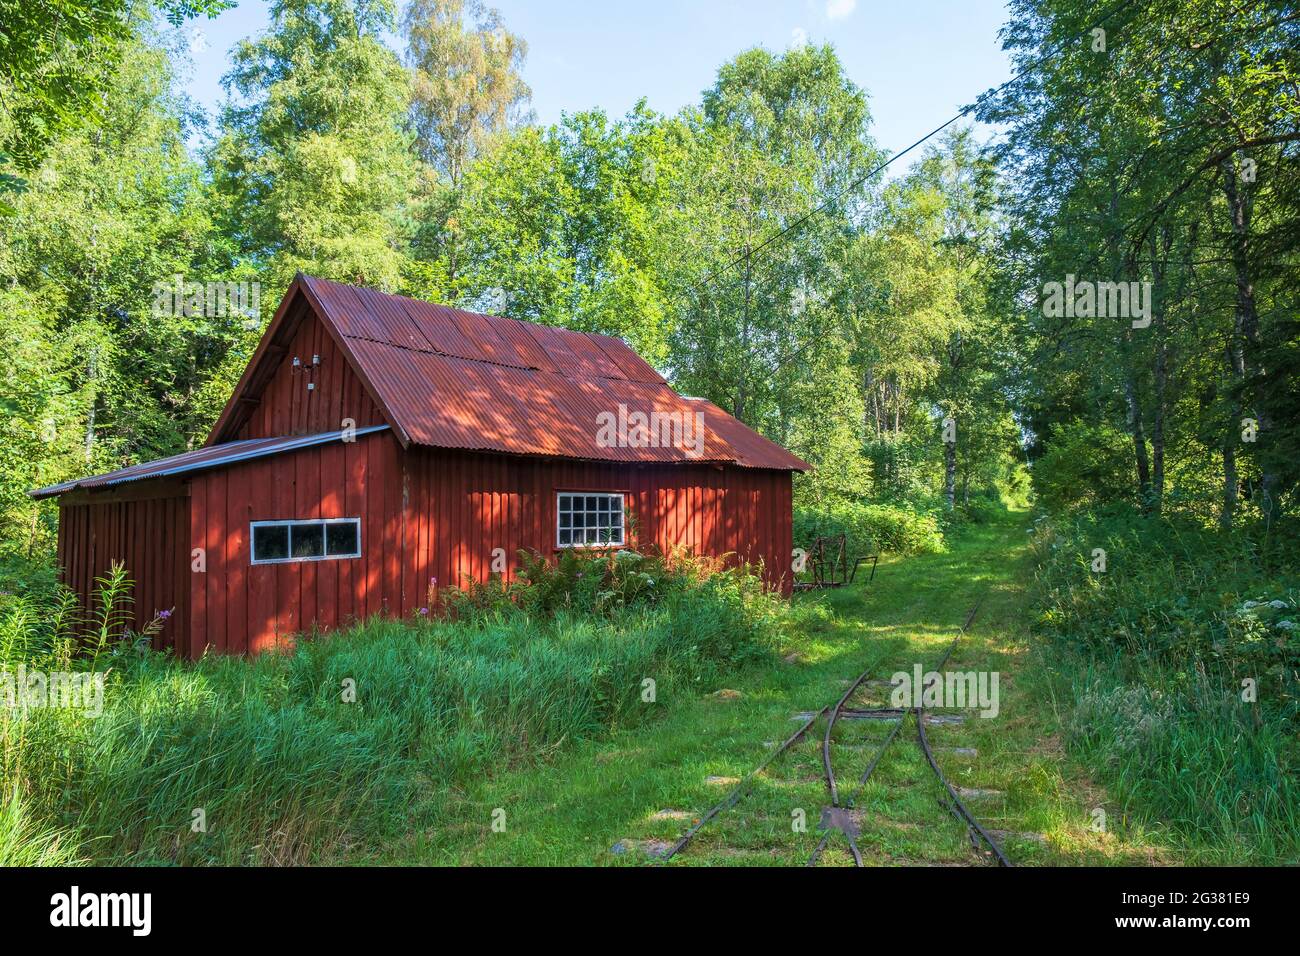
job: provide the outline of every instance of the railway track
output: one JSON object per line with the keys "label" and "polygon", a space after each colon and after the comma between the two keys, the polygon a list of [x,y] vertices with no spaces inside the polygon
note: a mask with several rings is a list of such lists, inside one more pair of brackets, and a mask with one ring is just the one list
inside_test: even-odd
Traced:
{"label": "railway track", "polygon": [[[909,717],[916,721],[918,743],[930,768],[945,790],[950,802],[942,805],[966,826],[972,846],[987,845],[1001,867],[1013,865],[1000,846],[974,816],[938,766],[925,731],[926,715],[923,704],[903,710],[880,707],[854,711],[847,708],[848,702],[870,676],[874,666],[865,670],[854,679],[837,701],[808,716],[799,728],[773,751],[661,856],[660,863],[666,863],[683,851],[709,823],[741,801],[758,776],[804,738],[819,719],[826,718],[826,727],[820,743],[822,772],[831,803],[823,811],[821,823],[823,834],[805,865],[815,867],[836,832],[844,837],[856,866],[863,866],[862,854],[857,842],[858,832],[851,812],[858,798]],[[893,726],[879,746],[850,794],[842,799],[832,753],[835,725],[845,715],[856,717],[875,717],[892,720]],[[941,672],[974,620],[983,602],[982,596],[972,608],[965,621],[933,670]]]}

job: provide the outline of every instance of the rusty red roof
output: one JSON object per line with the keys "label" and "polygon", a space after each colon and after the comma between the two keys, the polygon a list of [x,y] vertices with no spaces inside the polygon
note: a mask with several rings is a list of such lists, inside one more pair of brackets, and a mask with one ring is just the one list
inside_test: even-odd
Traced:
{"label": "rusty red roof", "polygon": [[[28,492],[31,497],[38,499],[54,496],[78,489],[87,490],[104,488],[146,479],[166,477],[218,467],[241,461],[342,440],[350,435],[342,430],[310,435],[243,440],[209,446],[161,459],[131,466],[100,475],[70,481]],[[388,430],[387,424],[351,430],[350,437]]]}
{"label": "rusty red roof", "polygon": [[[391,294],[299,275],[287,294],[280,313],[299,290],[335,335],[405,444],[530,455],[633,462],[720,462],[755,468],[807,470],[808,464],[709,402],[681,396],[625,343],[614,337],[477,314]],[[654,432],[648,443],[640,426],[640,414]],[[220,422],[210,441],[219,441],[223,426]]]}

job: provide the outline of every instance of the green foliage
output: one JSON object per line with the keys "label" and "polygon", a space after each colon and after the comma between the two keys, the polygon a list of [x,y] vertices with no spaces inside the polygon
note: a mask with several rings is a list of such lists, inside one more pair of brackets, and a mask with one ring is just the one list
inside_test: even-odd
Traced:
{"label": "green foliage", "polygon": [[[452,784],[488,770],[540,759],[566,743],[651,719],[660,711],[642,699],[644,679],[653,678],[658,701],[706,689],[741,663],[772,654],[788,611],[751,576],[739,571],[706,576],[691,562],[617,556],[531,570],[537,583],[514,585],[507,594],[482,588],[453,600],[457,619],[397,621],[377,617],[350,631],[301,642],[293,655],[264,655],[254,660],[213,656],[194,665],[120,641],[110,652],[102,717],[66,709],[0,710],[0,772],[24,794],[21,804],[6,804],[0,817],[0,847],[9,832],[21,833],[29,854],[76,846],[99,862],[295,863],[346,842],[380,838],[401,830],[404,811],[419,788]],[[91,661],[51,650],[67,641],[57,613],[25,601],[0,605],[0,668],[91,666]],[[193,833],[189,813],[195,806],[206,809],[207,833]],[[355,681],[356,702],[345,702],[346,681]]]}
{"label": "green foliage", "polygon": [[1032,473],[1033,485],[1039,501],[1046,508],[1058,510],[1122,500],[1132,492],[1131,439],[1113,427],[1106,425],[1089,425],[1083,422],[1068,422],[1055,430],[1043,454],[1034,464]]}
{"label": "green foliage", "polygon": [[[1024,75],[982,102],[980,117],[1007,130],[991,152],[955,128],[888,185],[865,178],[877,160],[868,101],[829,46],[745,51],[724,64],[699,101],[668,117],[641,103],[620,119],[581,109],[545,129],[527,123],[522,40],[476,0],[418,0],[403,22],[410,69],[386,46],[391,0],[280,0],[267,33],[236,49],[216,138],[196,163],[185,146],[195,129],[149,17],[157,10],[172,22],[226,8],[223,0],[0,3],[0,351],[7,363],[0,408],[0,654],[72,665],[72,605],[52,584],[53,506],[30,501],[29,488],[180,451],[201,440],[246,364],[266,317],[180,315],[154,310],[154,285],[174,278],[257,281],[271,307],[296,270],[624,338],[683,391],[710,399],[812,463],[795,481],[795,544],[843,531],[851,553],[941,551],[960,523],[989,524],[1028,495],[1021,443],[1027,446],[1036,498],[1059,522],[1042,535],[1041,624],[1076,708],[1069,738],[1133,804],[1214,840],[1293,833],[1294,640],[1295,579],[1277,566],[1291,545],[1300,427],[1296,406],[1299,198],[1295,122],[1299,47],[1285,2],[1162,1],[1109,22],[1105,56],[1081,43],[1097,12],[1080,0],[1021,0],[1011,5],[1006,43]],[[393,822],[365,817],[368,801],[405,796],[422,774],[443,781],[635,718],[635,674],[697,684],[763,646],[773,609],[744,573],[704,576],[675,559],[567,554],[554,566],[530,562],[520,586],[475,585],[452,599],[459,624],[378,622],[290,657],[186,666],[122,648],[124,572],[103,580],[96,658],[110,658],[120,695],[103,722],[42,713],[5,726],[5,780],[23,780],[0,811],[0,844],[23,832],[43,859],[108,832],[116,859],[242,860],[249,834],[268,835],[259,860],[309,856],[335,814],[352,833]],[[1050,315],[1040,306],[1044,283],[1065,279],[1151,282],[1150,326],[1094,315]],[[194,805],[194,792],[223,812],[221,828],[187,843],[188,820],[113,827]],[[1271,690],[1257,711],[1242,711],[1233,682],[1246,669]],[[365,691],[356,708],[337,707],[337,682],[356,673]],[[1080,556],[1105,546],[1112,571],[1090,577]]]}
{"label": "green foliage", "polygon": [[55,141],[17,204],[0,249],[0,310],[7,316],[0,331],[0,350],[8,357],[9,373],[0,384],[0,444],[0,541],[39,554],[49,543],[54,509],[45,504],[42,524],[27,489],[177,452],[208,424],[196,411],[192,399],[212,375],[214,362],[245,333],[237,316],[206,318],[155,311],[154,283],[172,283],[174,275],[208,272],[214,267],[206,244],[211,226],[210,209],[197,165],[187,155],[168,63],[161,51],[136,41],[125,48],[109,85],[102,119]]}
{"label": "green foliage", "polygon": [[[723,66],[699,105],[670,118],[639,104],[622,119],[580,110],[547,129],[523,125],[526,90],[518,76],[526,45],[481,4],[435,0],[410,7],[403,22],[411,71],[383,43],[394,18],[388,1],[289,0],[275,5],[268,33],[239,44],[224,82],[230,95],[201,169],[186,153],[187,119],[164,54],[137,23],[105,87],[104,112],[52,139],[47,160],[17,203],[16,227],[0,249],[0,305],[12,319],[0,339],[16,370],[0,390],[7,455],[0,467],[0,543],[11,558],[49,555],[55,512],[26,498],[30,488],[184,450],[203,439],[250,357],[267,315],[296,270],[549,323],[621,336],[683,391],[713,400],[810,461],[815,471],[798,481],[809,501],[925,498],[939,490],[942,449],[932,417],[935,402],[962,393],[958,473],[963,498],[995,482],[1011,460],[1004,401],[987,387],[983,239],[986,170],[962,135],[932,153],[905,189],[892,191],[884,229],[871,212],[874,183],[831,210],[804,221],[826,192],[854,183],[876,160],[865,93],[851,83],[831,47],[745,52]],[[154,286],[185,280],[258,282],[262,309],[258,317],[177,315],[154,310]],[[967,336],[960,380],[938,374],[950,343],[939,335],[913,360],[900,350],[921,341],[908,330],[941,326]],[[780,256],[755,255],[739,284],[735,255],[794,225]]]}
{"label": "green foliage", "polygon": [[[1242,841],[1283,856],[1295,850],[1300,793],[1297,789],[1295,733],[1300,721],[1300,646],[1294,634],[1300,625],[1300,577],[1293,567],[1267,568],[1256,543],[1243,533],[1214,532],[1195,521],[1141,516],[1129,507],[1116,507],[1040,524],[1034,539],[1039,565],[1033,598],[1039,632],[1048,640],[1052,669],[1059,674],[1069,701],[1067,744],[1093,767],[1121,801],[1144,820],[1165,823],[1206,844],[1223,847]],[[1092,572],[1093,548],[1106,550],[1106,572]],[[1253,681],[1256,700],[1243,700],[1246,679]]]}
{"label": "green foliage", "polygon": [[[412,120],[420,153],[454,191],[459,185],[465,170],[492,137],[506,130],[518,117],[532,93],[519,74],[527,54],[527,42],[506,30],[499,12],[476,0],[413,0],[405,9],[402,24],[408,42],[407,57],[412,70]],[[466,24],[466,14],[474,22]]]}
{"label": "green foliage", "polygon": [[663,365],[667,357],[666,326],[660,270],[665,252],[656,217],[673,169],[681,130],[639,105],[623,121],[611,122],[601,111],[579,112],[546,129],[526,128],[499,138],[465,174],[459,194],[454,233],[439,242],[447,273],[455,276],[453,295],[471,305],[523,319],[622,336],[652,364]]}
{"label": "green foliage", "polygon": [[835,502],[820,508],[808,506],[796,507],[794,514],[794,545],[808,550],[816,537],[845,534],[850,562],[860,555],[888,552],[903,554],[920,553],[939,553],[946,550],[939,514],[913,505],[878,503]]}
{"label": "green foliage", "polygon": [[[1106,52],[1099,55],[1085,39],[1099,12],[1078,0],[1026,0],[1013,6],[1005,35],[1017,67],[1034,67],[984,103],[981,119],[1007,123],[1007,137],[994,153],[1006,176],[1002,296],[1018,305],[1020,415],[1036,444],[1053,441],[1060,426],[1079,421],[1122,432],[1129,438],[1128,486],[1095,488],[1100,500],[1136,500],[1155,510],[1167,504],[1213,514],[1226,526],[1261,512],[1272,521],[1287,508],[1297,475],[1286,463],[1299,427],[1287,374],[1295,369],[1296,240],[1299,217],[1295,118],[1300,61],[1289,4],[1269,1],[1238,6],[1204,0],[1113,10]],[[1049,316],[1043,306],[1046,282],[1064,283],[1070,275],[1084,282],[1147,282],[1150,286],[1148,324],[1134,329],[1129,316],[1098,315],[1096,309]],[[1247,417],[1261,425],[1253,440],[1241,437]]]}
{"label": "green foliage", "polygon": [[221,228],[233,239],[240,255],[258,264],[273,304],[297,271],[394,291],[402,280],[405,252],[403,209],[414,187],[416,169],[404,125],[409,99],[409,78],[379,35],[394,22],[390,0],[285,0],[274,6],[271,32],[255,41],[243,41],[233,55],[233,67],[222,81],[235,97],[222,113],[222,133],[210,156],[217,187],[227,200]]}
{"label": "green foliage", "polygon": [[155,5],[174,26],[201,14],[211,17],[234,5],[234,0],[163,0],[154,4],[125,0],[0,0],[0,155],[0,219],[18,214],[10,199],[28,189],[27,176],[40,165],[53,141],[102,119],[112,105],[111,86],[134,41],[137,29]]}

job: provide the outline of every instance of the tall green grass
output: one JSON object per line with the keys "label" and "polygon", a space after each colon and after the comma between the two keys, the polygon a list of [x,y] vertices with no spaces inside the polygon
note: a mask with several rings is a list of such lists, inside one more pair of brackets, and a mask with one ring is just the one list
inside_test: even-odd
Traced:
{"label": "tall green grass", "polygon": [[[1182,519],[1145,516],[1124,508],[1110,508],[1040,522],[1034,537],[1038,569],[1034,592],[1038,630],[1044,637],[1063,700],[1071,701],[1064,719],[1066,745],[1089,765],[1126,810],[1146,825],[1172,829],[1195,856],[1210,862],[1279,862],[1297,859],[1300,848],[1300,703],[1299,580],[1286,557],[1266,563],[1249,533],[1224,534]],[[1106,571],[1091,569],[1096,548],[1106,551]],[[1253,681],[1257,700],[1247,700],[1245,680]]]}
{"label": "tall green grass", "polygon": [[[21,800],[9,831],[36,834],[16,841],[22,847],[46,846],[100,863],[301,863],[345,844],[383,839],[401,831],[414,796],[480,774],[538,760],[570,741],[654,718],[666,700],[709,688],[722,675],[753,658],[767,656],[787,610],[746,570],[706,575],[687,561],[669,569],[662,561],[629,555],[608,559],[567,559],[559,569],[533,568],[530,584],[482,588],[453,601],[453,618],[375,619],[341,633],[301,642],[294,653],[250,660],[212,657],[191,665],[121,640],[99,658],[108,671],[104,711],[99,718],[60,708],[0,714],[0,769]],[[0,611],[0,647],[6,648],[4,666],[89,666],[85,656],[70,659],[35,609],[12,597]],[[31,849],[15,850],[0,831],[1,862],[30,862]],[[655,703],[646,702],[647,679],[653,680]]]}

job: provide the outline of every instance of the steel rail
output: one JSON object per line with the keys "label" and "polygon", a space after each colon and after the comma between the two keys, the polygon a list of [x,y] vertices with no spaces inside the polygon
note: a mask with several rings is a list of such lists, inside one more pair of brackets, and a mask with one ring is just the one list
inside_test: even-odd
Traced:
{"label": "steel rail", "polygon": [[852,696],[866,679],[871,670],[869,669],[861,674],[847,689],[831,710],[827,723],[822,744],[822,760],[828,788],[831,796],[832,806],[836,807],[840,806],[837,782],[834,773],[830,755],[830,748],[832,735],[835,723],[848,699]]}
{"label": "steel rail", "polygon": [[660,859],[661,863],[668,861],[690,843],[702,828],[719,814],[737,803],[757,775],[764,770],[795,743],[803,737],[815,722],[828,712],[831,705],[827,705],[810,717],[801,727],[770,754],[721,801],[713,807],[670,848]]}
{"label": "steel rail", "polygon": [[[979,823],[962,801],[939,767],[929,744],[925,729],[925,719],[924,706],[919,703],[914,709],[918,734],[918,740],[930,767],[948,793],[956,810],[965,821],[969,829],[978,834],[993,851],[1002,867],[1014,866],[996,842]],[[961,639],[972,622],[983,600],[982,596],[980,600],[972,610],[961,630],[948,649],[936,670],[942,670]]]}
{"label": "steel rail", "polygon": [[[872,760],[860,778],[854,792],[848,799],[848,807],[854,806],[857,798],[880,762],[888,748],[902,728],[906,715],[902,714],[899,719],[877,751]],[[830,838],[831,831],[828,829],[823,835],[810,857],[805,866],[814,866],[818,861]],[[856,850],[856,844],[850,839],[850,847]],[[861,865],[859,856],[857,865]]]}
{"label": "steel rail", "polygon": [[[826,705],[806,720],[804,724],[770,754],[734,788],[724,799],[714,806],[692,827],[659,859],[660,863],[667,862],[691,842],[701,829],[719,814],[732,807],[738,802],[757,776],[804,736],[814,723],[828,713],[833,706],[840,707],[849,695],[845,693],[835,705]],[[863,682],[871,672],[872,668],[868,667],[853,683],[849,693]]]}
{"label": "steel rail", "polygon": [[969,830],[973,830],[993,851],[1000,865],[1004,867],[1014,866],[997,843],[980,824],[961,800],[938,766],[925,734],[923,708],[917,708],[918,739],[929,765],[947,791],[956,810],[965,821]]}
{"label": "steel rail", "polygon": [[[858,783],[848,800],[848,807],[853,806],[887,750],[902,728],[905,716],[900,714],[900,719],[890,732],[859,779]],[[948,646],[935,669],[940,670],[946,665],[957,645],[971,625],[983,603],[984,597],[982,594],[969,613],[954,639]],[[832,720],[828,725],[828,730],[823,742],[823,761],[832,795],[833,805],[838,806],[837,795],[829,758],[829,743]],[[830,840],[831,830],[827,829],[805,864],[809,868],[817,863]],[[862,867],[862,860],[854,839],[847,834],[856,865]],[[836,705],[837,713],[856,687],[856,683]],[[923,722],[923,717],[918,708],[912,708],[919,727]],[[887,707],[878,709],[887,712]]]}
{"label": "steel rail", "polygon": [[[834,704],[828,704],[812,715],[729,792],[726,797],[707,811],[658,861],[661,865],[670,860],[689,844],[708,823],[740,801],[758,775],[806,735],[816,721],[827,715],[828,721],[822,744],[822,762],[833,807],[840,808],[838,787],[830,755],[830,744],[834,725],[848,700],[872,672],[870,666],[860,674]],[[924,732],[924,707],[916,706],[909,710],[917,721],[919,741],[931,768],[947,791],[961,817],[993,850],[1002,866],[1012,866],[1011,862],[965,806],[938,767]],[[863,773],[847,802],[847,807],[852,807],[900,730],[906,717],[906,711],[899,718]],[[942,670],[976,616],[984,600],[982,595],[971,610],[956,636],[946,649],[936,668]],[[814,866],[830,840],[831,830],[827,829],[805,865]],[[863,858],[852,832],[844,832],[856,867],[863,867]],[[866,711],[890,712],[893,708],[873,708]]]}

